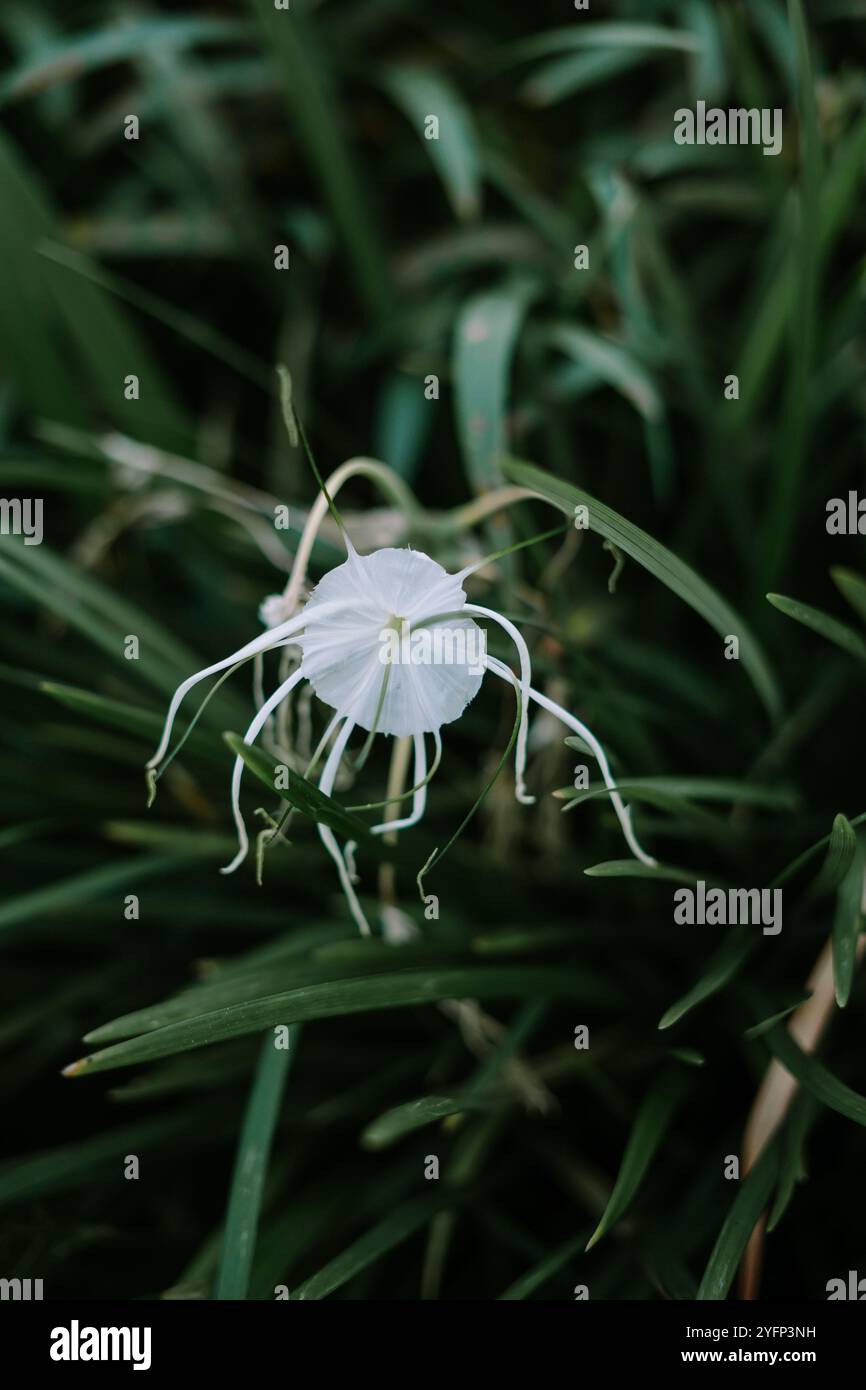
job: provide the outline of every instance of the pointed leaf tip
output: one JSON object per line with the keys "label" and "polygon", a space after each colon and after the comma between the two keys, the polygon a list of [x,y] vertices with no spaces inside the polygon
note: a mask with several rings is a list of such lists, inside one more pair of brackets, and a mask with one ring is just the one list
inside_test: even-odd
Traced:
{"label": "pointed leaf tip", "polygon": [[77,1060],[62,1069],[61,1075],[65,1077],[71,1078],[79,1076],[87,1068],[89,1058],[85,1057]]}

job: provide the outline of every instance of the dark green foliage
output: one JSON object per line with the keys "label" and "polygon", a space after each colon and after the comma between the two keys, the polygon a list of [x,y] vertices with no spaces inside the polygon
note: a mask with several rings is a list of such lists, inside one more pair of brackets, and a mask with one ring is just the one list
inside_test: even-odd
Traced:
{"label": "dark green foliage", "polygon": [[[865,535],[828,535],[827,501],[866,491],[864,459],[864,5],[798,0],[615,0],[580,14],[564,0],[305,0],[87,2],[8,0],[0,12],[0,498],[43,498],[45,543],[0,534],[0,1105],[0,1277],[44,1277],[47,1296],[271,1298],[279,1285],[304,1298],[570,1299],[580,1283],[596,1298],[726,1297],[757,1216],[771,1211],[761,1296],[812,1299],[864,1257],[863,931]],[[146,810],[145,767],[175,685],[259,633],[258,604],[284,585],[316,483],[281,419],[276,363],[288,364],[296,408],[324,476],[350,457],[381,457],[395,473],[353,478],[338,504],[359,549],[412,542],[454,570],[489,552],[508,552],[471,584],[470,597],[511,617],[531,644],[534,683],[584,719],[606,747],[656,868],[631,860],[592,761],[590,785],[571,790],[581,742],[538,716],[527,778],[536,806],[517,805],[506,749],[516,730],[514,690],[492,676],[445,740],[424,819],[391,850],[365,833],[386,793],[389,747],[378,739],[350,786],[325,799],[300,775],[278,796],[271,753],[249,752],[243,802],[262,845],[232,878],[217,873],[233,853],[225,730],[244,731],[254,710],[249,667],[221,685]],[[675,924],[673,892],[696,882],[783,890],[784,930]],[[784,149],[675,144],[674,112],[698,102],[784,109]],[[358,838],[359,892],[374,928],[390,895],[419,931],[403,946],[359,939],[314,822]],[[774,1141],[739,1184],[723,1176],[773,1058],[798,1080],[798,1095]],[[834,998],[814,1055],[786,1031],[828,940]],[[311,580],[343,558],[331,517],[312,550]],[[270,1029],[289,1025],[287,1052],[269,1048]],[[512,662],[504,635],[490,627],[491,652]],[[486,783],[491,791],[451,844]]]}

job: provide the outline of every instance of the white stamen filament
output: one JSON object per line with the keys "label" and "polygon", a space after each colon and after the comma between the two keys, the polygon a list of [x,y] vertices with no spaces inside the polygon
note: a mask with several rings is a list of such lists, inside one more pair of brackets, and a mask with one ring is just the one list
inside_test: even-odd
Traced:
{"label": "white stamen filament", "polygon": [[411,813],[402,819],[386,821],[371,827],[371,834],[380,834],[390,831],[396,831],[410,827],[418,822],[422,817],[426,808],[427,788],[427,765],[424,734],[414,734],[414,748],[415,752],[413,782],[414,790]]}
{"label": "white stamen filament", "polygon": [[313,753],[305,773],[305,779],[310,778],[330,741],[336,727],[343,716],[339,712],[335,712],[330,720]]}

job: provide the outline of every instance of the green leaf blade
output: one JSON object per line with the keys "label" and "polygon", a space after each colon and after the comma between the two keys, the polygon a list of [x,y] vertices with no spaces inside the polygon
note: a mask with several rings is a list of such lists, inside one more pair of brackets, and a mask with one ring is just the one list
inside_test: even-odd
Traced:
{"label": "green leaf blade", "polygon": [[739,635],[741,661],[769,714],[775,719],[781,711],[782,702],[776,680],[762,649],[746,623],[727,602],[689,566],[651,536],[580,488],[534,466],[509,458],[503,465],[505,476],[513,483],[528,488],[572,518],[578,505],[587,507],[589,529],[611,542],[664,584],[710,624],[720,636]]}

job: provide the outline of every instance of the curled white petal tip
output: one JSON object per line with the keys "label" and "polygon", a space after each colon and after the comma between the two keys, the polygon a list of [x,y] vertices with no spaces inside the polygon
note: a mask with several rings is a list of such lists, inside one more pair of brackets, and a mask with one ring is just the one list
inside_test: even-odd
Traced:
{"label": "curled white petal tip", "polygon": [[[558,718],[569,728],[584,740],[598,763],[627,844],[635,858],[649,867],[656,867],[658,862],[641,847],[632,827],[631,811],[623,802],[611,773],[604,750],[592,732],[575,716],[545,695],[529,686],[528,696],[544,709]],[[520,690],[522,684],[507,665],[495,658],[487,657],[487,668]]]}
{"label": "curled white petal tip", "polygon": [[[347,903],[362,936],[371,936],[371,930],[355,890],[345,852],[341,852],[335,834],[330,828],[319,822],[317,828],[322,842],[334,861]],[[332,793],[339,765],[354,727],[352,718],[346,718],[330,750],[318,783],[319,790],[328,795]]]}
{"label": "curled white petal tip", "polygon": [[[240,804],[240,791],[245,764],[241,756],[237,755],[234,760],[231,783],[231,797],[232,811],[238,835],[239,849],[233,860],[220,871],[225,874],[234,872],[246,856],[249,849],[249,840]],[[267,720],[301,680],[300,670],[296,670],[284,681],[257,712],[245,734],[243,742],[247,745],[253,744]]]}
{"label": "curled white petal tip", "polygon": [[153,768],[163,761],[168,749],[175,718],[182,702],[191,689],[209,676],[218,674],[226,670],[283,643],[303,626],[304,616],[301,612],[278,626],[260,635],[240,648],[236,652],[187,678],[176,689],[170,702],[160,741],[148,764],[148,768]]}
{"label": "curled white petal tip", "polygon": [[248,852],[248,846],[246,846],[237,852],[235,856],[229,864],[220,867],[219,872],[223,875],[228,875],[234,873],[245,859]]}

